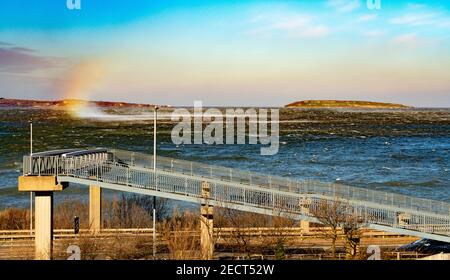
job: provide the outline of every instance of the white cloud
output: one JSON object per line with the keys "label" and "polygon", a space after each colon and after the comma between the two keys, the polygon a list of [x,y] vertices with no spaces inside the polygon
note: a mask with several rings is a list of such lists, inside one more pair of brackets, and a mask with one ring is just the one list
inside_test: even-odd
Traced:
{"label": "white cloud", "polygon": [[450,16],[447,10],[432,9],[428,6],[424,4],[418,3],[408,3],[404,14],[400,16],[392,18],[389,22],[395,25],[406,25],[414,27],[419,26],[431,26],[437,28],[450,28]]}
{"label": "white cloud", "polygon": [[289,36],[296,37],[320,37],[325,36],[329,34],[329,28],[324,25],[314,23],[311,17],[307,16],[297,16],[292,18],[280,21],[272,24],[271,29],[274,30],[287,31]]}
{"label": "white cloud", "polygon": [[275,33],[283,33],[291,37],[313,38],[324,37],[330,33],[330,28],[324,24],[316,23],[312,16],[301,14],[268,14],[264,15],[258,15],[251,20],[252,24],[262,25],[248,33],[252,34],[269,36]]}
{"label": "white cloud", "polygon": [[422,45],[419,39],[415,33],[409,33],[407,34],[403,34],[398,36],[393,39],[393,43],[398,46],[410,48],[416,48]]}
{"label": "white cloud", "polygon": [[346,13],[351,12],[361,7],[361,3],[360,0],[328,0],[327,2],[327,6],[330,7],[334,8],[337,11],[342,13]]}
{"label": "white cloud", "polygon": [[372,21],[376,19],[377,19],[378,15],[376,14],[365,14],[367,15],[363,15],[359,17],[357,21],[360,22],[367,22]]}
{"label": "white cloud", "polygon": [[272,29],[285,30],[294,30],[303,27],[310,24],[312,19],[308,16],[299,16],[301,15],[290,18],[288,18],[284,20],[278,21],[272,24]]}
{"label": "white cloud", "polygon": [[424,4],[412,3],[408,3],[407,6],[408,9],[415,10],[424,8],[427,6]]}
{"label": "white cloud", "polygon": [[309,38],[316,37],[323,37],[329,34],[330,30],[327,26],[323,25],[316,25],[312,26],[309,26],[305,28],[301,28],[296,30],[290,34],[291,36],[296,37],[311,37]]}
{"label": "white cloud", "polygon": [[420,26],[425,25],[429,25],[435,23],[437,15],[433,13],[428,13],[426,14],[408,14],[398,17],[391,19],[390,22],[391,24],[402,25]]}

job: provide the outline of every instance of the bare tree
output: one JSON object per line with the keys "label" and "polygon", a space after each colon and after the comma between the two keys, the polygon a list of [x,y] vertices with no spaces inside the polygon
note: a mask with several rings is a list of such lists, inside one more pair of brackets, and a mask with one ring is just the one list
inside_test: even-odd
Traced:
{"label": "bare tree", "polygon": [[317,203],[316,207],[311,207],[310,212],[326,228],[323,228],[322,232],[325,238],[330,239],[332,244],[331,249],[333,258],[336,258],[336,242],[339,236],[340,230],[340,226],[344,223],[346,215],[346,208],[344,204],[336,198],[333,200],[321,200]]}
{"label": "bare tree", "polygon": [[127,197],[127,202],[130,204],[134,204],[139,206],[145,210],[149,215],[152,215],[153,208],[155,208],[156,212],[156,219],[161,220],[167,217],[169,213],[169,208],[168,201],[166,198],[162,198],[158,197],[155,199],[155,205],[153,205],[154,200],[153,196],[139,195],[132,195]]}
{"label": "bare tree", "polygon": [[[285,217],[281,211],[277,211],[273,216],[240,211],[228,208],[224,203],[221,208],[216,208],[215,217],[216,232],[225,233],[225,230],[229,230],[229,238],[226,243],[233,245],[233,248],[237,248],[238,252],[243,253],[247,259],[251,258],[253,254],[259,254],[264,255],[267,249],[273,250],[276,256],[284,256],[285,245],[293,238],[287,234],[286,228],[294,227],[295,221]],[[255,235],[255,229],[261,230],[261,235]]]}
{"label": "bare tree", "polygon": [[357,254],[357,250],[359,245],[362,232],[361,229],[364,224],[364,221],[362,217],[358,215],[355,211],[351,211],[354,207],[347,207],[353,214],[347,214],[342,225],[342,229],[346,242],[346,258],[354,258]]}
{"label": "bare tree", "polygon": [[198,214],[187,211],[181,213],[175,208],[171,218],[163,221],[162,230],[163,238],[167,241],[167,245],[171,259],[179,260],[190,259],[201,259],[201,253],[199,250],[200,237],[199,239],[199,223]]}
{"label": "bare tree", "polygon": [[[152,226],[152,221],[153,197],[151,196],[128,195],[122,194],[120,198],[114,197],[112,201],[106,200],[103,201],[103,211],[104,221],[103,223],[105,227],[114,228],[125,228],[136,227],[140,228]],[[167,216],[169,207],[166,199],[157,198],[156,201],[156,207],[157,219],[160,220]]]}
{"label": "bare tree", "polygon": [[269,239],[268,242],[275,247],[275,259],[283,259],[286,257],[285,250],[286,250],[285,246],[292,240],[292,236],[287,235],[286,228],[292,228],[295,224],[295,220],[283,217],[281,216],[276,216],[272,217],[271,230],[272,239]]}
{"label": "bare tree", "polygon": [[249,235],[249,228],[262,227],[267,226],[267,219],[264,215],[253,213],[240,211],[228,208],[218,208],[215,215],[216,219],[215,222],[217,226],[216,228],[222,228],[219,230],[223,231],[225,227],[230,229],[231,244],[234,244],[238,248],[239,252],[245,254],[245,257],[249,259],[251,258],[252,246],[255,242],[255,236]]}
{"label": "bare tree", "polygon": [[24,209],[14,208],[9,208],[11,209],[7,209],[0,211],[0,230],[18,230],[27,229],[29,225],[29,220],[30,218],[29,211]]}
{"label": "bare tree", "polygon": [[348,203],[343,201],[337,197],[332,200],[321,200],[317,203],[316,207],[312,207],[311,212],[317,219],[321,223],[325,226],[322,231],[325,237],[326,238],[331,239],[331,249],[333,258],[336,258],[336,242],[342,232],[344,236],[346,244],[346,255],[348,258],[352,258],[356,255],[361,233],[361,229],[364,221],[361,217],[357,215],[355,209]]}

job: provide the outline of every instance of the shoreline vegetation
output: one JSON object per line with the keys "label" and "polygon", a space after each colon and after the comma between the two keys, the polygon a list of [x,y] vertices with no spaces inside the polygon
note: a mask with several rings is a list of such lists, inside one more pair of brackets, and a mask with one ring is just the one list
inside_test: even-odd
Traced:
{"label": "shoreline vegetation", "polygon": [[291,103],[285,106],[285,108],[348,108],[383,109],[401,109],[414,108],[412,107],[400,104],[390,103],[377,102],[363,101],[337,100],[302,100],[304,101],[299,101]]}
{"label": "shoreline vegetation", "polygon": [[[152,236],[144,235],[126,239],[118,232],[117,236],[111,236],[110,240],[91,235],[86,231],[89,227],[89,207],[87,203],[76,200],[68,200],[55,205],[53,220],[55,230],[62,229],[73,229],[74,216],[79,217],[79,227],[84,233],[79,232],[78,243],[83,253],[83,259],[152,259]],[[235,255],[239,255],[249,259],[254,254],[262,255],[262,251],[268,251],[271,255],[281,250],[281,243],[287,240],[281,235],[267,238],[262,246],[256,246],[253,242],[259,242],[259,237],[245,235],[246,228],[259,227],[266,227],[282,228],[294,226],[295,221],[280,217],[268,217],[263,215],[243,212],[222,208],[217,208],[214,212],[214,228],[234,228],[228,240],[218,247]],[[166,199],[156,198],[158,240],[162,239],[164,244],[158,244],[158,250],[161,258],[176,259],[201,259],[200,248],[200,211],[185,210],[181,211],[176,208],[170,213],[169,206]],[[147,229],[152,228],[152,219],[153,197],[133,195],[122,195],[111,200],[104,199],[102,203],[102,229]],[[29,229],[30,215],[29,209],[13,208],[8,208],[0,211],[0,231],[23,230]],[[58,241],[61,246],[65,248],[75,241],[70,239]],[[55,252],[56,259],[63,259],[66,251]],[[25,249],[32,259],[32,244]],[[0,260],[2,254],[0,245]]]}
{"label": "shoreline vegetation", "polygon": [[[285,259],[323,258],[328,259],[368,259],[367,244],[375,240],[383,241],[381,245],[386,254],[385,259],[395,258],[395,249],[392,245],[412,242],[416,238],[397,236],[385,239],[383,233],[373,233],[352,222],[341,229],[330,223],[322,225],[311,223],[311,227],[306,234],[302,230],[300,235],[294,235],[288,229],[300,229],[300,222],[278,216],[270,217],[263,215],[216,207],[214,211],[214,234],[213,238],[216,249],[216,259],[250,259],[259,258],[280,260]],[[67,259],[66,248],[70,245],[77,244],[83,253],[81,259],[152,259],[152,236],[148,234],[123,234],[123,229],[152,229],[152,218],[153,198],[134,195],[123,195],[102,202],[102,228],[106,232],[102,235],[93,235],[88,232],[89,204],[74,200],[63,201],[54,207],[54,230],[72,229],[74,216],[79,217],[80,234],[55,240],[55,259]],[[175,208],[171,214],[166,199],[158,198],[156,203],[157,213],[157,235],[158,259],[201,259],[200,248],[200,224],[199,211],[191,210],[180,211]],[[12,230],[29,230],[29,213],[28,209],[10,208],[0,211],[0,231],[6,234]],[[33,258],[33,246],[31,238],[28,243],[20,248],[15,249],[12,257],[10,248],[14,247],[13,240],[0,243],[0,258]],[[323,208],[322,212],[314,213],[319,218],[324,215],[335,217],[334,221],[348,221],[348,217],[341,217],[336,210],[344,205],[337,205]],[[115,233],[107,229],[118,229]],[[266,229],[263,234],[260,229]],[[256,233],[252,233],[254,228]]]}

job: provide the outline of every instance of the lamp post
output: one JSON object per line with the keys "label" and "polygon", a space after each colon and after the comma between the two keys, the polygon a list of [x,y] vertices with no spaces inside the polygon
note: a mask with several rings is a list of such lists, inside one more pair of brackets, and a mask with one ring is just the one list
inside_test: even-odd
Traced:
{"label": "lamp post", "polygon": [[[157,143],[157,114],[158,106],[154,106],[154,120],[153,141],[153,167],[155,182],[155,191],[157,187],[156,184],[156,163]],[[153,258],[156,258],[156,196],[154,196],[153,199]]]}
{"label": "lamp post", "polygon": [[[32,164],[33,146],[33,123],[31,118],[29,122],[30,124],[30,152],[29,169],[29,173],[32,174]],[[32,235],[33,227],[33,192],[30,192],[30,235]]]}

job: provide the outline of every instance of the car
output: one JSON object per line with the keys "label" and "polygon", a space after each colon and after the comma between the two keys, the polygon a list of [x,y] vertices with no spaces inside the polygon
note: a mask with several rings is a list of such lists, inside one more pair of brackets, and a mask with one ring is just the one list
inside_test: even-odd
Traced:
{"label": "car", "polygon": [[439,241],[428,239],[421,239],[412,243],[398,247],[396,251],[412,251],[420,253],[429,254],[435,254],[443,252],[444,253],[450,253],[450,243]]}

